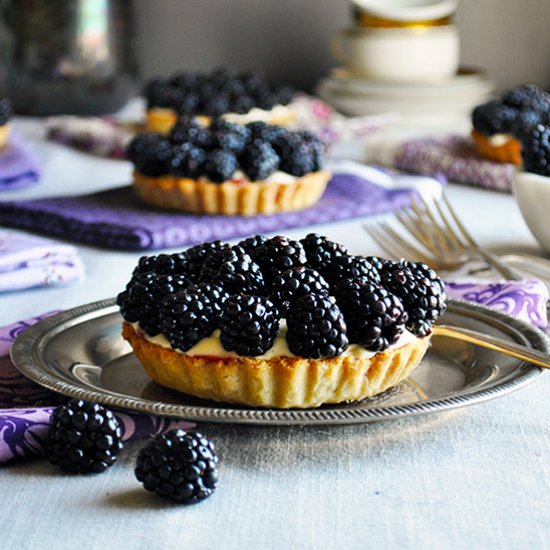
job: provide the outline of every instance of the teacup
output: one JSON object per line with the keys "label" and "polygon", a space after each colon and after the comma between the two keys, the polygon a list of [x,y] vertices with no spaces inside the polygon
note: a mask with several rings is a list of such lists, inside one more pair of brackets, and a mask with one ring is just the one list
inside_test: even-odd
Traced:
{"label": "teacup", "polygon": [[460,52],[458,31],[453,24],[423,27],[370,28],[352,27],[341,30],[334,36],[331,44],[333,55],[353,74],[379,80],[405,82],[443,79],[455,76],[458,69]]}

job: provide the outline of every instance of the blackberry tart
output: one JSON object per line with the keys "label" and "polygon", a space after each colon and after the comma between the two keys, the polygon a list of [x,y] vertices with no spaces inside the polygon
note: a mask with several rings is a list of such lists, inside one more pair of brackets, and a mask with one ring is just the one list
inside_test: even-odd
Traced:
{"label": "blackberry tart", "polygon": [[[279,408],[304,408],[360,400],[378,394],[404,381],[423,358],[429,344],[432,324],[445,310],[445,289],[439,277],[424,263],[378,261],[365,270],[366,258],[350,256],[345,248],[313,233],[299,242],[282,236],[249,238],[235,246],[203,244],[177,255],[177,262],[153,257],[141,260],[125,290],[116,297],[123,317],[123,337],[129,342],[148,375],[159,384],[196,397],[251,406]],[[187,281],[185,288],[171,284],[168,294],[161,298],[154,277],[167,277],[165,269],[155,273],[156,267],[169,265],[178,267],[169,276]],[[156,308],[136,308],[132,300],[137,285],[141,294],[157,295]],[[338,263],[345,257],[361,266],[360,274],[351,269],[345,278]],[[309,260],[322,254],[327,259],[321,274]]]}
{"label": "blackberry tart", "polygon": [[526,84],[512,89],[504,93],[501,97],[477,106],[472,112],[471,118],[472,122],[471,137],[477,149],[482,156],[488,159],[503,163],[510,163],[518,166],[522,165],[522,137],[531,133],[532,128],[540,124],[547,124],[550,120],[550,94],[533,84]]}
{"label": "blackberry tart", "polygon": [[177,122],[180,116],[198,116],[205,122],[220,118],[239,123],[246,123],[259,120],[267,123],[286,126],[294,121],[295,115],[289,105],[294,95],[294,89],[288,86],[273,86],[260,74],[252,72],[236,72],[220,67],[210,73],[184,72],[177,73],[167,78],[158,78],[148,81],[144,91],[147,102],[147,131],[168,133]]}
{"label": "blackberry tart", "polygon": [[6,145],[9,136],[10,130],[10,126],[9,122],[11,118],[12,114],[12,110],[11,105],[8,99],[4,98],[0,98],[0,149]]}
{"label": "blackberry tart", "polygon": [[136,193],[143,202],[155,207],[194,213],[233,215],[271,214],[302,209],[313,205],[320,199],[330,178],[330,173],[323,169],[324,143],[310,132],[292,132],[286,129],[261,122],[254,122],[244,125],[218,120],[209,126],[204,126],[195,118],[184,118],[179,121],[167,137],[157,132],[137,135],[128,145],[127,157],[135,166],[133,186]]}

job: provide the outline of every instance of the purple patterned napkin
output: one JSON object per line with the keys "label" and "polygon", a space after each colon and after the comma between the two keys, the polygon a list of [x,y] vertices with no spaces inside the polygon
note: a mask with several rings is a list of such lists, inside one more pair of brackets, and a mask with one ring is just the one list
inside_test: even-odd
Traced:
{"label": "purple patterned napkin", "polygon": [[83,278],[84,269],[76,248],[72,246],[55,242],[51,240],[12,231],[0,230],[0,292],[6,292],[20,290],[28,288],[65,284],[75,282]]}
{"label": "purple patterned napkin", "polygon": [[431,137],[415,138],[399,144],[393,158],[394,165],[399,169],[431,176],[444,175],[449,182],[465,183],[490,189],[511,192],[511,176],[515,169],[515,165],[496,162],[482,158],[476,150],[471,138],[462,136],[448,136],[439,138]]}
{"label": "purple patterned napkin", "polygon": [[[17,336],[30,326],[55,312],[51,312],[26,321],[22,321],[0,329],[0,463],[20,458],[29,457],[42,454],[44,437],[47,433],[50,416],[56,405],[64,402],[69,398],[48,390],[25,378],[12,364],[9,353],[11,345]],[[189,428],[194,424],[182,421],[136,413],[115,412],[123,427],[123,440],[132,440],[160,433],[176,427]]]}
{"label": "purple patterned napkin", "polygon": [[37,182],[40,178],[41,172],[37,161],[34,156],[29,150],[16,130],[12,128],[6,147],[0,151],[0,191],[5,190],[10,190],[28,186]]}
{"label": "purple patterned napkin", "polygon": [[274,232],[284,229],[345,220],[397,209],[408,203],[410,195],[410,188],[403,189],[380,186],[354,174],[335,174],[317,205],[302,211],[255,217],[186,214],[156,210],[141,204],[128,186],[89,195],[0,203],[0,225],[15,227],[108,248],[127,250],[147,250],[196,244],[206,241],[219,239],[224,240],[256,234]]}
{"label": "purple patterned napkin", "polygon": [[[47,314],[0,329],[0,463],[14,459],[37,455],[43,453],[43,440],[48,428],[49,419],[54,407],[67,399],[40,386],[24,377],[13,365],[9,356],[10,345],[20,333],[33,324],[55,312]],[[537,280],[492,283],[447,282],[448,296],[473,301],[515,316],[542,328],[547,327],[546,304],[548,297],[548,291],[546,286]],[[127,412],[116,412],[117,416],[122,422],[124,429],[124,440],[135,439],[167,430],[177,426],[188,427],[193,425],[186,422]]]}

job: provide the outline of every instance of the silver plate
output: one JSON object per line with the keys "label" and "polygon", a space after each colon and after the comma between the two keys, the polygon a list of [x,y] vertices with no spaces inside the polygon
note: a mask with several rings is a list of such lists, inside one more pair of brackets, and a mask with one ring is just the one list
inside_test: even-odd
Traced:
{"label": "silver plate", "polygon": [[[380,396],[353,403],[302,410],[279,410],[242,407],[194,398],[162,387],[151,381],[121,335],[121,318],[113,299],[74,308],[46,319],[27,329],[12,345],[12,360],[22,373],[39,384],[63,394],[99,402],[113,407],[199,421],[222,422],[268,425],[299,424],[336,424],[359,423],[451,409],[484,401],[507,393],[531,382],[541,375],[543,370],[511,357],[445,337],[434,337],[428,353],[411,378]],[[474,304],[452,300],[442,322],[463,326],[515,341],[542,351],[550,352],[549,340],[542,332],[519,320]]]}

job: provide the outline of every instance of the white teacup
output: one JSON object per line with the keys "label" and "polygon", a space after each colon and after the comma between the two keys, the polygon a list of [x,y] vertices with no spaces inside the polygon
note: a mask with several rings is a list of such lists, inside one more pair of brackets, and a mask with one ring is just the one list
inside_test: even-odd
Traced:
{"label": "white teacup", "polygon": [[460,50],[458,33],[454,24],[426,27],[373,28],[353,27],[341,30],[334,36],[331,44],[333,55],[353,74],[379,80],[407,82],[442,79],[455,76],[458,71]]}

